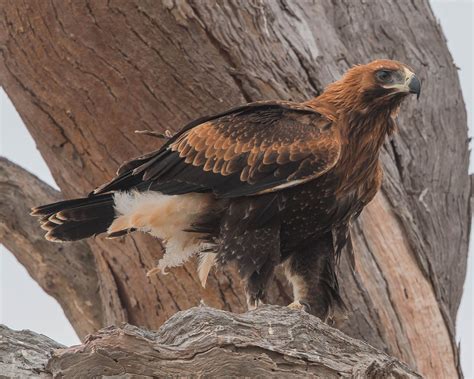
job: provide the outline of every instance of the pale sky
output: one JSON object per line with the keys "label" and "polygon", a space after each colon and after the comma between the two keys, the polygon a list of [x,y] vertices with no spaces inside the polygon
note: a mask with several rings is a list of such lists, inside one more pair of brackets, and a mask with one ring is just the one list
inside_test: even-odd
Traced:
{"label": "pale sky", "polygon": [[[78,344],[79,340],[57,302],[49,296],[31,279],[26,271],[16,260],[12,254],[0,245],[0,322],[14,329],[29,329],[44,334],[57,341],[66,345]],[[439,19],[455,62],[460,69],[459,74],[465,102],[467,107],[470,129],[470,136],[474,135],[473,121],[474,55],[474,0],[432,0],[431,3],[435,14]],[[49,184],[55,186],[54,181],[34,142],[4,91],[0,86],[0,154],[23,166]],[[461,343],[461,359],[465,377],[469,379],[474,379],[474,340],[474,259],[470,257],[468,261],[468,274],[457,322],[457,338]],[[473,158],[471,153],[471,173],[473,170]],[[474,250],[471,243],[471,256]]]}

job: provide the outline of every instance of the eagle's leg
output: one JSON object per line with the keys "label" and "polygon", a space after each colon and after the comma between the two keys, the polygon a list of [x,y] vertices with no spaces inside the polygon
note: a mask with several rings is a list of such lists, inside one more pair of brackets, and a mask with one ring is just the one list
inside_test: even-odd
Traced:
{"label": "eagle's leg", "polygon": [[332,311],[332,307],[341,303],[335,269],[335,260],[333,242],[331,233],[327,233],[316,240],[303,249],[292,254],[285,263],[285,272],[288,279],[293,286],[294,302],[288,306],[290,307],[304,310],[326,321]]}
{"label": "eagle's leg", "polygon": [[[265,299],[267,287],[273,276],[275,267],[280,263],[280,225],[276,223],[264,227],[241,230],[236,236],[236,228],[230,229],[224,228],[221,234],[221,242],[220,251],[217,258],[218,262],[223,263],[234,261],[236,263],[239,274],[244,284],[247,300],[249,310],[253,309],[262,304]],[[227,233],[229,229],[234,233]]]}
{"label": "eagle's leg", "polygon": [[265,296],[268,285],[274,273],[275,263],[271,260],[267,260],[263,265],[258,272],[254,271],[249,277],[245,278],[245,289],[248,308],[250,310],[254,309],[264,304],[263,300],[265,299]]}

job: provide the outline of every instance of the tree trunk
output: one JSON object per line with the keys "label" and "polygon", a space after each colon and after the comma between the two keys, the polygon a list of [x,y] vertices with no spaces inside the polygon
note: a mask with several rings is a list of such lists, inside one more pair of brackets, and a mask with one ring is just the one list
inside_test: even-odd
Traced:
{"label": "tree trunk", "polygon": [[[428,377],[455,377],[458,370],[458,350],[454,342],[455,320],[465,274],[470,220],[467,125],[456,69],[427,1],[232,1],[165,0],[161,1],[17,1],[3,2],[0,35],[0,80],[35,140],[65,198],[81,196],[110,178],[122,161],[159,147],[160,140],[132,133],[137,129],[176,131],[189,120],[245,102],[266,99],[304,100],[316,95],[352,65],[380,58],[396,59],[411,65],[423,81],[423,93],[419,102],[406,102],[399,115],[399,133],[385,144],[382,158],[385,170],[383,190],[367,208],[353,230],[357,265],[353,273],[344,259],[341,266],[342,293],[350,310],[343,331],[395,356]],[[114,242],[99,237],[86,241],[96,261],[103,326],[124,322],[155,329],[176,312],[196,305],[202,300],[210,306],[235,312],[244,311],[243,289],[233,269],[211,275],[206,289],[201,289],[192,263],[164,275],[145,276],[162,255],[160,243],[148,236],[134,234]],[[280,275],[271,290],[271,303],[284,304],[290,302],[287,285]],[[87,330],[73,317],[69,318],[80,335],[97,330],[94,319]],[[58,291],[50,291],[63,303],[86,301]],[[11,243],[8,247],[22,261],[25,251]],[[42,284],[33,268],[28,272]],[[56,247],[44,247],[44,255]],[[87,280],[76,275],[75,281]]]}

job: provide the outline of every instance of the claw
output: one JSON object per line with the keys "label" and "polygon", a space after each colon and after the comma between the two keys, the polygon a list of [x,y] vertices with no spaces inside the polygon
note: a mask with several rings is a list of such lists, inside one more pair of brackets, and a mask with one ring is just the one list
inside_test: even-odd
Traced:
{"label": "claw", "polygon": [[266,304],[261,300],[259,299],[253,300],[249,300],[248,298],[247,302],[249,311],[254,310],[257,308],[262,306]]}
{"label": "claw", "polygon": [[302,301],[297,300],[292,303],[288,305],[288,308],[298,310],[304,311],[308,313],[310,313],[311,306],[310,306],[308,302]]}

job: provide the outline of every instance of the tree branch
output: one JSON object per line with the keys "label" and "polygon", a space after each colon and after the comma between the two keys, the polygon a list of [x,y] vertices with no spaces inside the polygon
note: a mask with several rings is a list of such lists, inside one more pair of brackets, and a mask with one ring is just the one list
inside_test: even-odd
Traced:
{"label": "tree branch", "polygon": [[55,351],[47,366],[53,377],[76,377],[80,375],[88,377],[99,377],[103,375],[136,375],[149,377],[176,376],[182,377],[195,376],[227,377],[235,375],[249,377],[323,377],[328,378],[355,377],[359,378],[378,377],[418,378],[419,376],[404,364],[361,341],[351,338],[308,314],[276,306],[267,306],[251,312],[239,315],[207,307],[193,308],[176,314],[155,332],[125,324],[120,327],[109,327],[88,338],[83,345]]}
{"label": "tree branch", "polygon": [[0,325],[0,377],[5,378],[47,378],[51,376],[46,369],[46,364],[51,355],[52,350],[64,347],[64,346],[43,335],[28,330],[18,331],[14,331],[3,325]]}
{"label": "tree branch", "polygon": [[101,313],[102,305],[98,289],[98,280],[94,258],[88,245],[84,242],[72,244],[51,244],[43,238],[42,230],[38,228],[36,220],[29,216],[29,208],[35,205],[61,200],[61,194],[22,168],[4,158],[0,158],[0,242],[6,246],[25,267],[33,279],[50,295],[58,301],[80,338],[99,329],[102,325]]}

